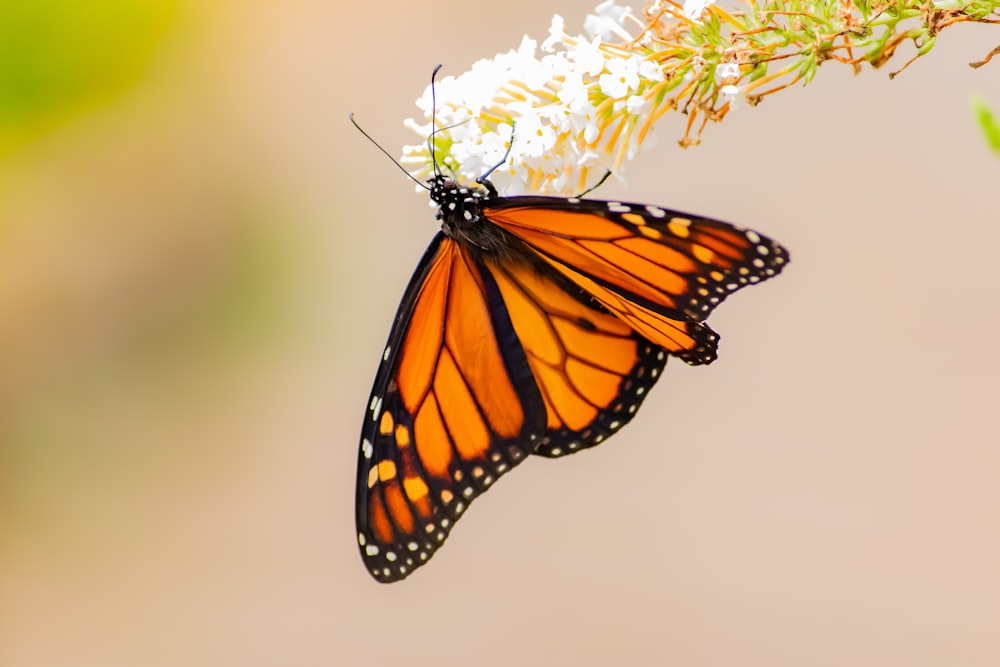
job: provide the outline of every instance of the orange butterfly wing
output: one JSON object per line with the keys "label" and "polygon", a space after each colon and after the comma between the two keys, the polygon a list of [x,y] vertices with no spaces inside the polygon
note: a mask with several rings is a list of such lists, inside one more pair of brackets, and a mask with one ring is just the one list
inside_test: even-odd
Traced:
{"label": "orange butterfly wing", "polygon": [[719,221],[645,205],[543,197],[515,197],[493,200],[482,210],[487,218],[522,241],[560,274],[578,286],[644,337],[691,364],[711,363],[716,357],[718,335],[703,322],[710,312],[731,293],[742,287],[777,275],[787,262],[788,254],[780,245],[756,233]]}
{"label": "orange butterfly wing", "polygon": [[430,246],[404,295],[375,383],[362,432],[356,505],[359,546],[369,569],[378,581],[389,582],[403,578],[433,556],[469,503],[530,453],[556,457],[601,442],[630,421],[666,362],[666,351],[646,340],[571,283],[543,265],[534,266],[514,258],[483,257],[440,233]]}
{"label": "orange butterfly wing", "polygon": [[546,431],[533,452],[543,456],[559,456],[598,444],[630,421],[662,371],[668,357],[665,350],[642,337],[620,318],[612,314],[582,290],[550,269],[521,262],[495,260],[488,263],[503,297],[506,308],[544,402],[546,411]]}
{"label": "orange butterfly wing", "polygon": [[433,555],[470,501],[486,490],[496,479],[525,458],[545,430],[544,406],[490,273],[463,246],[439,233],[428,249],[404,296],[374,385],[363,429],[357,481],[356,506],[359,546],[371,573],[385,583],[403,578]]}

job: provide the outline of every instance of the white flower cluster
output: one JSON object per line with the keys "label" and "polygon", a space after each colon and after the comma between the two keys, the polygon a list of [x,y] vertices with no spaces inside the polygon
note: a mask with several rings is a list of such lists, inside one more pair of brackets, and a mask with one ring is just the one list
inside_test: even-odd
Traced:
{"label": "white flower cluster", "polygon": [[[435,83],[436,109],[432,109],[432,92],[429,87],[417,102],[427,122],[406,121],[424,140],[421,144],[404,147],[403,164],[416,165],[416,176],[429,176],[433,164],[427,140],[433,114],[437,129],[434,135],[435,158],[442,171],[465,183],[470,183],[507,158],[489,177],[501,193],[509,196],[529,192],[568,195],[578,194],[608,173],[621,174],[623,160],[634,158],[641,143],[651,144],[655,94],[666,77],[643,40],[644,22],[636,18],[629,9],[606,0],[584,21],[586,35],[566,35],[562,17],[554,16],[547,39],[540,45],[526,36],[517,50],[476,62],[468,72],[457,77],[446,77]],[[695,21],[713,0],[687,0],[683,12]]]}

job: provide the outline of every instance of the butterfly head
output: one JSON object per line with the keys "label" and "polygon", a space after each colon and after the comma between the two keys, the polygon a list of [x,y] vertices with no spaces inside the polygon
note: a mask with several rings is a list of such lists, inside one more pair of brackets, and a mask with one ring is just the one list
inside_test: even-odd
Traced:
{"label": "butterfly head", "polygon": [[442,175],[437,175],[429,180],[431,200],[438,205],[437,219],[441,221],[443,231],[445,235],[461,243],[468,249],[474,249],[487,255],[514,255],[520,246],[503,230],[490,222],[483,211],[490,203],[500,199],[489,181],[484,179],[481,186],[463,186]]}
{"label": "butterfly head", "polygon": [[439,174],[429,180],[430,188],[430,196],[433,202],[438,205],[437,219],[443,220],[446,226],[450,224],[460,226],[474,222],[480,215],[480,208],[482,203],[491,198],[491,194],[486,188],[461,186],[454,181]]}

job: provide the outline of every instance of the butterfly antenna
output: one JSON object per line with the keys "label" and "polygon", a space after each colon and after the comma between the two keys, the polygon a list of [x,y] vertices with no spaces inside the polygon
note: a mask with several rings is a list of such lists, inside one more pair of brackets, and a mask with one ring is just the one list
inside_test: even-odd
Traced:
{"label": "butterfly antenna", "polygon": [[514,138],[514,124],[512,121],[511,126],[511,137],[504,155],[502,159],[481,175],[475,180],[478,184],[486,187],[490,194],[494,197],[498,196],[497,190],[489,180],[489,176],[497,169],[506,163],[512,150]]}
{"label": "butterfly antenna", "polygon": [[596,183],[592,186],[588,188],[578,195],[576,197],[581,198],[595,190],[605,183],[612,173],[611,170],[607,170],[601,179]]}
{"label": "butterfly antenna", "polygon": [[431,80],[432,109],[431,126],[431,130],[428,139],[428,147],[429,153],[432,159],[433,169],[435,176],[440,176],[440,170],[436,158],[436,151],[434,141],[436,130],[436,94],[435,79],[437,74],[442,67],[442,64],[438,64],[432,71]]}
{"label": "butterfly antenna", "polygon": [[416,183],[421,187],[429,191],[430,187],[418,180],[411,174],[391,155],[363,129],[359,125],[354,119],[354,114],[350,112],[349,117],[350,121],[355,127],[361,133],[396,165],[405,175]]}

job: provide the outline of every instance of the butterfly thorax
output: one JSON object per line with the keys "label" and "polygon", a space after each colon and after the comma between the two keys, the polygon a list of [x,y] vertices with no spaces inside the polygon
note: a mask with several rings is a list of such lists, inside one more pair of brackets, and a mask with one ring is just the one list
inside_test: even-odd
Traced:
{"label": "butterfly thorax", "polygon": [[429,180],[431,187],[430,197],[439,207],[437,219],[441,220],[444,234],[469,248],[478,250],[488,255],[512,254],[513,249],[520,246],[508,233],[486,219],[483,213],[483,206],[498,198],[496,191],[488,181],[484,181],[486,187],[469,187],[461,186],[455,182],[439,175]]}

